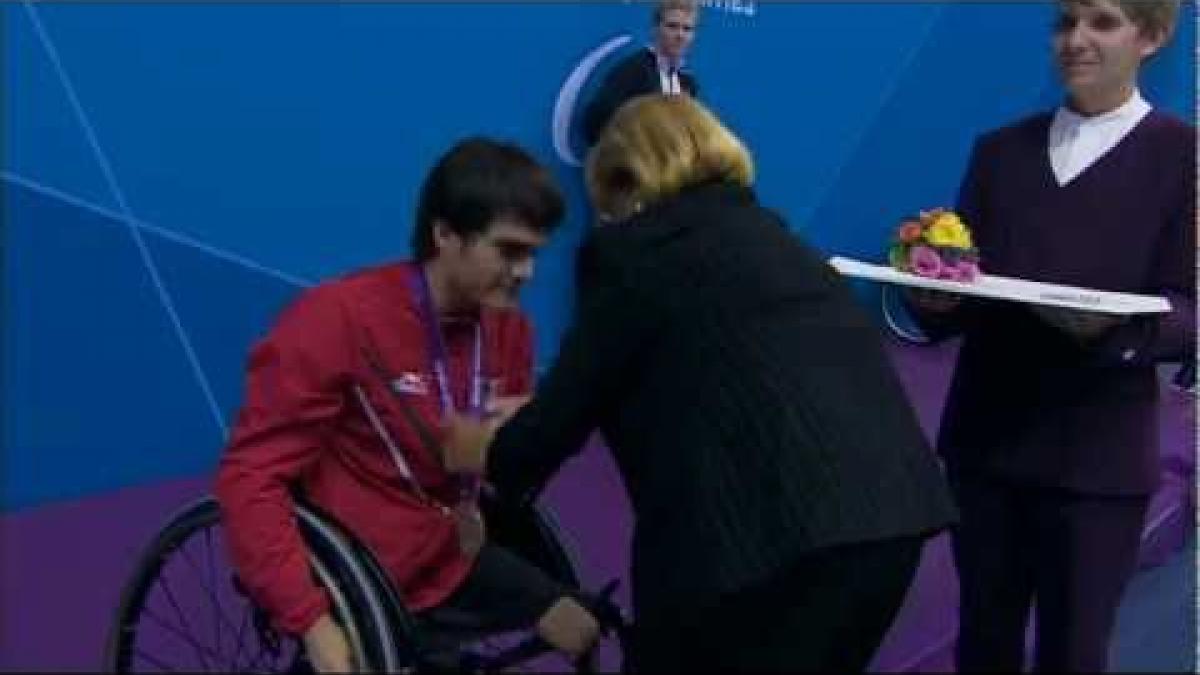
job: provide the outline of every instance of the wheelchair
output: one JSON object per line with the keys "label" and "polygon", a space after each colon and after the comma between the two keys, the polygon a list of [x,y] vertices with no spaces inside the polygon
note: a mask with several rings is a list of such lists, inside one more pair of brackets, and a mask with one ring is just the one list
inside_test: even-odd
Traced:
{"label": "wheelchair", "polygon": [[[168,522],[146,549],[122,593],[104,655],[104,671],[118,673],[185,671],[313,673],[299,638],[277,632],[265,612],[250,600],[228,561],[217,502],[206,496],[183,509]],[[297,524],[307,546],[313,575],[328,592],[333,618],[343,627],[357,671],[396,673],[539,671],[592,671],[594,661],[571,663],[531,631],[491,634],[472,632],[433,634],[408,611],[372,553],[331,517],[315,506],[297,498]],[[504,505],[486,493],[480,504],[490,541],[524,558],[569,588],[580,589],[578,569],[550,510],[536,504],[521,506]],[[614,580],[596,594],[584,594],[603,629],[595,655],[622,663],[629,626],[610,597],[617,586]]]}

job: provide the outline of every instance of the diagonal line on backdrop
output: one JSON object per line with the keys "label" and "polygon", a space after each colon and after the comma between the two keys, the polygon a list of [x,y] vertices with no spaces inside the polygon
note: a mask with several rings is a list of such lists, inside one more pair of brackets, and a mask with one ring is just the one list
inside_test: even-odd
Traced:
{"label": "diagonal line on backdrop", "polygon": [[[268,266],[236,253],[219,248],[183,234],[133,218],[131,222],[137,228],[166,240],[194,249],[211,256],[268,276],[298,287],[313,287],[314,282]],[[125,220],[121,214],[61,190],[8,171],[0,171],[0,179],[41,195],[87,211],[92,212],[118,224],[124,224]]]}
{"label": "diagonal line on backdrop", "polygon": [[882,89],[874,115],[868,123],[863,124],[843,155],[843,159],[837,166],[820,192],[820,197],[814,200],[809,217],[799,222],[815,222],[814,215],[820,212],[831,192],[839,185],[843,172],[857,157],[861,150],[861,146],[874,128],[879,124],[883,112],[896,92],[900,81],[908,74],[911,66],[916,57],[926,45],[929,35],[942,17],[948,3],[940,3],[932,12],[919,37],[915,40],[888,82]]}
{"label": "diagonal line on backdrop", "polygon": [[107,155],[99,143],[95,130],[81,103],[56,49],[40,18],[32,0],[23,0],[22,4],[35,32],[61,83],[72,109],[93,152],[109,189],[118,207],[120,219],[127,227],[157,294],[178,338],[215,422],[224,438],[228,436],[228,427],[208,380],[170,294],[165,285],[155,262],[143,239],[141,231],[134,223],[134,219]]}

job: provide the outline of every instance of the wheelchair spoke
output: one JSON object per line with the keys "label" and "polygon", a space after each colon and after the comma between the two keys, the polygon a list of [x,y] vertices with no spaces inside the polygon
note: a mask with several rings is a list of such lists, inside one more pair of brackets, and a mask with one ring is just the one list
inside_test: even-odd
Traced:
{"label": "wheelchair spoke", "polygon": [[208,661],[204,658],[204,654],[221,659],[222,655],[207,648],[202,645],[193,637],[177,626],[171,624],[148,608],[144,608],[143,612],[146,616],[152,619],[160,626],[169,632],[175,635],[191,646],[195,651],[204,667],[206,672],[214,672]]}
{"label": "wheelchair spoke", "polygon": [[219,599],[214,586],[206,582],[203,575],[198,566],[186,550],[181,547],[179,550],[185,560],[200,579],[200,582],[206,596],[214,610],[214,614],[217,619],[216,624],[218,651],[220,647],[219,637],[221,624],[223,623],[231,630],[235,629],[229,619],[221,610]]}
{"label": "wheelchair spoke", "polygon": [[[221,602],[219,576],[216,562],[220,554],[213,550],[220,547],[220,542],[213,543],[213,529],[207,528],[204,534],[204,550],[200,557],[208,564],[209,572],[206,576],[195,556],[185,548],[178,549],[187,565],[198,578],[203,594],[212,608],[217,656],[225,661],[230,668],[268,672],[274,670],[280,655],[262,643],[261,635],[255,642],[259,643],[257,651],[246,641],[247,629],[254,611],[252,602],[243,598],[240,625],[235,626],[230,613],[232,609]],[[235,639],[237,643],[230,645],[232,654],[225,653],[225,643]],[[230,637],[222,639],[222,633]]]}
{"label": "wheelchair spoke", "polygon": [[[159,585],[162,586],[177,616],[179,617],[182,629],[186,630],[190,633],[192,629],[188,623],[180,606],[171,591],[170,586],[165,576],[159,578]],[[203,650],[196,641],[176,629],[175,632],[182,637],[193,646],[196,650],[201,663],[206,671],[212,671],[204,657]],[[144,610],[149,616],[154,616],[148,608]],[[164,627],[168,627],[161,620],[155,617]]]}
{"label": "wheelchair spoke", "polygon": [[[228,656],[205,647],[178,627],[171,624],[148,608],[143,610],[145,615],[151,619],[164,629],[180,638],[195,649],[207,672],[239,672],[254,671],[271,672],[268,668],[275,659],[266,648],[262,648],[243,664],[237,659],[227,660]],[[217,660],[219,665],[217,670],[213,671],[208,661],[203,658],[205,654]],[[143,652],[137,652],[148,660],[153,658]]]}
{"label": "wheelchair spoke", "polygon": [[253,610],[248,607],[243,613],[241,622],[237,631],[237,650],[234,655],[234,665],[241,666],[240,657],[242,656],[245,645],[243,640],[245,629],[248,624],[251,613]]}
{"label": "wheelchair spoke", "polygon": [[[204,532],[206,557],[210,575],[208,588],[216,589],[216,579],[215,566],[213,561],[212,540],[212,528],[206,528]],[[216,633],[214,641],[218,652],[222,652],[221,631],[221,615],[219,606],[214,595],[213,600],[213,607]]]}
{"label": "wheelchair spoke", "polygon": [[[251,670],[264,669],[264,672],[272,672],[266,669],[272,664],[287,657],[287,651],[275,651],[264,645],[260,644],[256,652],[247,650],[244,662],[239,659],[239,665],[238,670]],[[242,653],[239,649],[239,657]]]}
{"label": "wheelchair spoke", "polygon": [[[256,653],[248,651],[245,655],[246,659],[243,663],[240,658],[242,655],[242,645],[239,639],[239,650],[234,661],[236,668],[230,668],[242,672],[257,672],[261,669],[264,672],[270,672],[266,669],[278,656],[272,656],[270,652],[271,650],[260,642]],[[247,618],[250,612],[247,612]]]}
{"label": "wheelchair spoke", "polygon": [[246,629],[249,624],[253,610],[252,606],[248,605],[242,613],[242,618],[236,632],[236,650],[230,658],[230,666],[233,671],[244,672],[250,670],[252,666],[258,666],[265,649],[260,648],[259,654],[252,654],[247,647],[245,639],[246,635]]}
{"label": "wheelchair spoke", "polygon": [[[246,665],[245,670],[257,670],[261,668],[263,672],[271,672],[268,667],[275,663],[281,658],[287,659],[286,653],[281,650],[277,647],[273,648],[264,643],[261,639],[261,633],[259,633],[259,647],[257,653],[252,655]],[[246,615],[248,617],[250,613],[255,610],[249,610]],[[288,643],[292,643],[291,639],[285,639]]]}
{"label": "wheelchair spoke", "polygon": [[258,653],[253,655],[253,659],[247,662],[244,668],[238,667],[241,672],[258,672],[261,668],[263,672],[270,672],[265,669],[272,661],[274,657],[271,657],[266,649],[260,647]]}
{"label": "wheelchair spoke", "polygon": [[139,658],[150,663],[166,672],[180,672],[173,668],[172,668],[167,664],[153,657],[146,653],[139,650],[135,650],[134,655]]}

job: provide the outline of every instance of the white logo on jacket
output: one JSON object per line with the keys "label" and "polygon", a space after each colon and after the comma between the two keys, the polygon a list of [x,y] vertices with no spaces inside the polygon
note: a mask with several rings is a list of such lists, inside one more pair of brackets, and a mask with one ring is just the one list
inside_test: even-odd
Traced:
{"label": "white logo on jacket", "polygon": [[417,395],[426,395],[428,392],[428,388],[424,380],[420,374],[415,372],[406,372],[391,381],[391,387],[395,393]]}

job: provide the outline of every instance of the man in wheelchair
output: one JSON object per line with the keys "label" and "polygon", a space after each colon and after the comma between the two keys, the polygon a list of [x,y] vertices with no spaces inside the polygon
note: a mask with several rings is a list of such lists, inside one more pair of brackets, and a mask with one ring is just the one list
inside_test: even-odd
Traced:
{"label": "man in wheelchair", "polygon": [[575,591],[555,581],[539,568],[488,541],[478,509],[480,478],[453,458],[474,455],[532,390],[532,332],[528,321],[515,306],[517,290],[532,276],[534,256],[564,215],[563,198],[549,173],[517,146],[474,137],[460,143],[440,158],[421,188],[413,239],[414,261],[366,268],[308,290],[283,312],[267,335],[253,347],[248,361],[244,403],[219,466],[215,488],[234,566],[246,591],[281,631],[302,637],[310,663],[321,673],[353,670],[345,635],[331,614],[328,593],[314,579],[294,514],[293,489],[333,516],[375,554],[409,610],[425,625],[502,630],[532,628],[550,645],[577,659],[588,654],[600,627]]}

